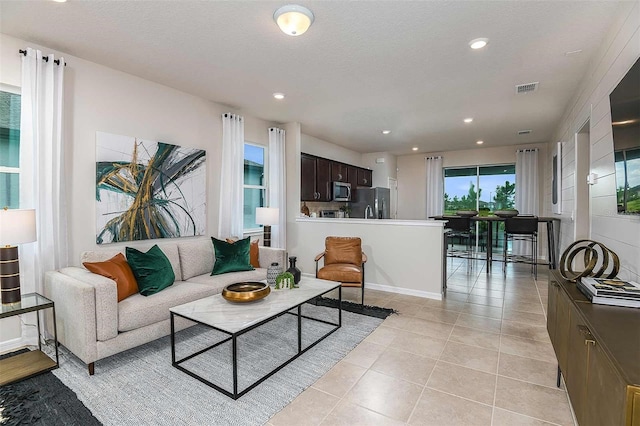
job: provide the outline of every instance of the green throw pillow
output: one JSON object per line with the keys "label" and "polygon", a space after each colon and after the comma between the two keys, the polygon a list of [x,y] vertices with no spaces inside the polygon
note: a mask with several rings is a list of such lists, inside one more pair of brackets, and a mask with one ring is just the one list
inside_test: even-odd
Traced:
{"label": "green throw pillow", "polygon": [[215,253],[215,262],[211,275],[216,275],[230,272],[254,270],[254,268],[250,263],[250,237],[231,243],[212,237]]}
{"label": "green throw pillow", "polygon": [[129,264],[137,281],[140,295],[147,296],[157,293],[173,284],[175,280],[175,275],[170,262],[166,256],[158,246],[155,245],[145,253],[130,247],[126,247],[126,256]]}

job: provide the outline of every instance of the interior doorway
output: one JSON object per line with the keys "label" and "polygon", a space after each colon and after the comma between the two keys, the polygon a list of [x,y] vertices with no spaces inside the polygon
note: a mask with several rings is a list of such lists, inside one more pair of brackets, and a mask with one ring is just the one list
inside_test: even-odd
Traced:
{"label": "interior doorway", "polygon": [[397,179],[389,177],[388,180],[388,186],[390,190],[390,219],[397,219],[398,199],[398,186]]}
{"label": "interior doorway", "polygon": [[575,213],[574,220],[574,240],[583,239],[588,239],[590,235],[590,201],[589,186],[587,182],[587,177],[590,172],[590,120],[587,120],[575,135],[575,161],[576,163],[574,209]]}

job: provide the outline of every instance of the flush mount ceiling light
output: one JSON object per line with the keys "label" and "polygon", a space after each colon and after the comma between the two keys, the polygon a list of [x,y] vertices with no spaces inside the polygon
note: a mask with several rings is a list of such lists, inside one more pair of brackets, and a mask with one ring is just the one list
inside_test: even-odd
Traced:
{"label": "flush mount ceiling light", "polygon": [[391,133],[391,131],[389,130],[382,130],[381,133],[385,135],[387,135]]}
{"label": "flush mount ceiling light", "polygon": [[476,144],[481,145],[484,143],[482,140],[478,140],[476,143]]}
{"label": "flush mount ceiling light", "polygon": [[473,122],[473,118],[466,118],[462,121],[464,121],[464,123],[469,123]]}
{"label": "flush mount ceiling light", "polygon": [[277,92],[275,93],[273,93],[273,97],[278,100],[281,100],[285,98],[285,95],[283,93]]}
{"label": "flush mount ceiling light", "polygon": [[412,150],[414,151],[418,151],[418,147],[413,147]]}
{"label": "flush mount ceiling light", "polygon": [[478,39],[474,39],[469,42],[469,46],[473,49],[480,49],[484,47],[488,44],[489,39],[487,38],[476,38]]}
{"label": "flush mount ceiling light", "polygon": [[283,32],[288,35],[295,36],[299,36],[306,32],[314,21],[314,15],[308,8],[298,5],[291,4],[283,6],[276,10],[273,16],[274,20]]}

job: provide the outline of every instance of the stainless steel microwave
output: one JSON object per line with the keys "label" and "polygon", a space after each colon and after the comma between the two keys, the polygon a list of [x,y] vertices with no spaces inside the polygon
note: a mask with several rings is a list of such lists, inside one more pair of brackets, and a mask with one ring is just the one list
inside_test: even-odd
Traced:
{"label": "stainless steel microwave", "polygon": [[343,182],[333,182],[333,201],[342,202],[351,201],[351,184]]}

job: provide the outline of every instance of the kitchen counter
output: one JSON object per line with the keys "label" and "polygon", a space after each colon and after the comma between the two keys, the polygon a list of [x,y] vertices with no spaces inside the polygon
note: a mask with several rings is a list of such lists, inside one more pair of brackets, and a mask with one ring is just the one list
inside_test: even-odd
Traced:
{"label": "kitchen counter", "polygon": [[440,300],[443,294],[444,256],[444,222],[431,220],[363,219],[359,218],[321,218],[297,217],[288,223],[287,232],[287,251],[290,256],[297,256],[298,261],[297,265],[304,274],[315,275],[315,266],[314,257],[324,250],[324,241],[327,236],[352,236],[361,238],[363,250],[368,258],[365,268],[365,288],[380,290]]}

